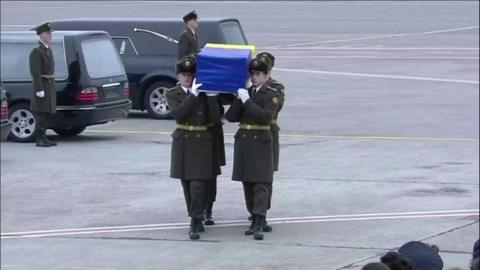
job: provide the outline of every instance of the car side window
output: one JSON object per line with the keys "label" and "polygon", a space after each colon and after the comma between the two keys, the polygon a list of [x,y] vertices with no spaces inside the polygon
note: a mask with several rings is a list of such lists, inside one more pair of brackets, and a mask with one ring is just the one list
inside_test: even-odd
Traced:
{"label": "car side window", "polygon": [[121,57],[128,56],[136,56],[137,54],[135,48],[130,39],[121,37],[112,37],[112,41],[113,40],[118,51]]}
{"label": "car side window", "polygon": [[246,45],[247,43],[242,33],[241,26],[236,22],[225,22],[220,24],[221,29],[225,40],[225,43],[230,44],[242,45]]}
{"label": "car side window", "polygon": [[[1,57],[1,77],[2,81],[27,81],[31,80],[31,76],[29,68],[29,56],[32,49],[39,44],[36,43],[24,42],[2,42]],[[65,54],[63,43],[55,42],[51,44],[55,62],[55,79],[60,80],[64,80],[68,77],[68,73],[66,65]]]}

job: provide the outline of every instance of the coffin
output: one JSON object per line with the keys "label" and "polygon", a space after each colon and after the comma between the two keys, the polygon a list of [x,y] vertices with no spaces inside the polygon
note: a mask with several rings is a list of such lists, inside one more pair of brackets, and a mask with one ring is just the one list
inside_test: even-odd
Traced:
{"label": "coffin", "polygon": [[236,93],[239,88],[246,88],[248,77],[248,65],[253,54],[251,48],[236,48],[214,47],[209,47],[207,46],[202,49],[196,57],[196,83],[202,83],[200,90],[206,92]]}

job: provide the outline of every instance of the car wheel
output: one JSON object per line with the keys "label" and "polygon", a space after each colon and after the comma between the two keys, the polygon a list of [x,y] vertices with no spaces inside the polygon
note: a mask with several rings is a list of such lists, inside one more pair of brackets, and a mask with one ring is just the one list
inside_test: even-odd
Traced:
{"label": "car wheel", "polygon": [[72,137],[78,135],[83,132],[86,128],[86,126],[76,126],[78,127],[61,128],[57,128],[53,129],[55,133],[62,137]]}
{"label": "car wheel", "polygon": [[172,119],[171,114],[167,102],[166,95],[166,91],[174,86],[174,84],[166,82],[155,82],[149,86],[145,94],[144,99],[144,105],[150,115],[158,119]]}
{"label": "car wheel", "polygon": [[10,109],[9,119],[12,125],[8,139],[18,142],[33,142],[35,139],[35,118],[30,108],[30,105],[26,103],[20,103],[12,106]]}

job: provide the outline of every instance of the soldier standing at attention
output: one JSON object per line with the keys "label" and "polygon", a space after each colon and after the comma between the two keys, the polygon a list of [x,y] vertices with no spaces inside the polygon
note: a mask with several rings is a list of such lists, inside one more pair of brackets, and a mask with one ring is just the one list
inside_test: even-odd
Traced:
{"label": "soldier standing at attention", "polygon": [[[278,114],[282,109],[284,104],[285,98],[285,88],[283,84],[274,79],[271,75],[275,59],[271,53],[265,52],[257,54],[257,58],[269,64],[270,70],[269,68],[270,75],[267,84],[271,87],[276,89],[279,96],[279,101],[277,111],[272,121],[271,128],[273,146],[274,168],[274,172],[278,171],[279,165],[279,134],[280,128],[278,124]],[[267,224],[263,228],[263,232],[272,232],[272,227]],[[271,196],[269,199],[268,210],[271,206]],[[251,216],[249,219],[251,220]]]}
{"label": "soldier standing at attention", "polygon": [[32,49],[29,58],[29,63],[33,86],[33,94],[31,106],[32,111],[35,117],[36,133],[36,146],[43,147],[55,146],[57,143],[50,141],[46,136],[46,130],[49,119],[56,111],[56,93],[54,85],[54,60],[52,50],[50,46],[52,38],[52,32],[49,22],[36,27],[36,33],[39,37],[39,41],[38,46]]}
{"label": "soldier standing at attention", "polygon": [[273,149],[271,129],[271,123],[278,109],[279,95],[275,89],[267,85],[269,77],[269,67],[267,63],[258,59],[252,59],[249,64],[250,79],[253,85],[249,90],[243,89],[238,89],[238,98],[234,100],[226,115],[227,120],[231,122],[240,122],[240,127],[235,135],[233,172],[232,179],[235,181],[242,181],[244,190],[246,206],[252,215],[252,222],[250,228],[244,233],[247,235],[253,235],[255,240],[263,240],[263,235],[261,231],[266,223],[266,217],[273,179],[274,166],[273,155]]}
{"label": "soldier standing at attention", "polygon": [[189,231],[189,236],[191,240],[201,239],[199,233],[205,231],[202,223],[205,207],[208,183],[216,176],[213,169],[215,165],[214,142],[212,134],[208,129],[207,123],[219,124],[220,120],[220,112],[216,96],[208,96],[204,93],[200,93],[198,89],[202,84],[191,83],[195,73],[195,58],[186,57],[177,63],[176,68],[179,82],[176,87],[168,90],[166,96],[172,115],[178,125],[172,135],[171,162],[170,176],[181,180],[188,214],[191,219]]}
{"label": "soldier standing at attention", "polygon": [[198,17],[197,13],[193,10],[184,16],[183,20],[186,26],[185,30],[181,33],[178,44],[178,51],[177,60],[182,59],[186,56],[192,54],[196,55],[199,51],[198,46],[198,37],[196,32],[198,28]]}

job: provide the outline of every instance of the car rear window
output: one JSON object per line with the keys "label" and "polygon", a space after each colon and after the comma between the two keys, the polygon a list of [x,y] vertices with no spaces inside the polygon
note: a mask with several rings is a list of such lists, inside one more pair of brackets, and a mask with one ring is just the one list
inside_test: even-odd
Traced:
{"label": "car rear window", "polygon": [[[29,68],[29,57],[30,53],[34,47],[38,46],[38,43],[29,41],[18,41],[13,42],[2,42],[1,47],[1,56],[0,58],[1,64],[0,68],[1,72],[1,81],[27,81],[31,80],[31,76]],[[51,46],[54,56],[55,67],[54,74],[56,80],[65,80],[68,76],[68,71],[66,63],[64,45],[63,47],[63,42],[53,42]]]}
{"label": "car rear window", "polygon": [[87,71],[91,79],[95,79],[115,76],[119,76],[125,74],[124,68],[116,48],[111,40],[106,38],[100,39],[89,39],[82,41],[81,46],[85,61]]}
{"label": "car rear window", "polygon": [[225,39],[225,43],[230,44],[242,45],[246,45],[247,44],[245,39],[244,38],[240,25],[238,22],[225,22],[220,24],[221,29],[224,37]]}

